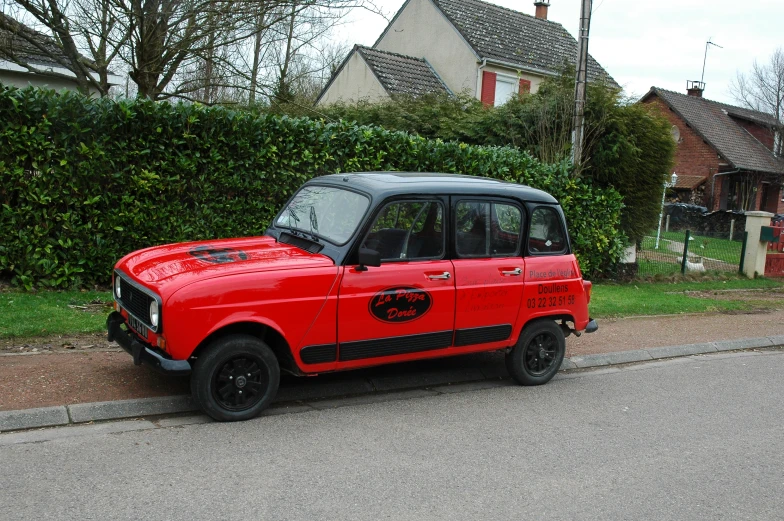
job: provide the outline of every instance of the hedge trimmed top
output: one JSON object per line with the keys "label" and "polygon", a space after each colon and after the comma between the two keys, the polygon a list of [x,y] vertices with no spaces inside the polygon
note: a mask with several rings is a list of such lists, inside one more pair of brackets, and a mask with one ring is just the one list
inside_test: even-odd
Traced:
{"label": "hedge trimmed top", "polygon": [[618,229],[622,199],[615,190],[594,188],[588,180],[571,178],[567,164],[546,165],[513,148],[483,147],[426,139],[379,128],[264,115],[198,105],[159,103],[143,100],[112,101],[30,88],[22,90],[0,86],[0,230],[0,275],[9,276],[14,285],[62,288],[109,284],[112,265],[121,256],[136,249],[164,243],[262,234],[270,220],[293,192],[309,178],[329,173],[388,170],[435,171],[483,176],[529,185],[547,191],[559,200],[569,221],[572,243],[587,275],[618,259],[624,238]]}

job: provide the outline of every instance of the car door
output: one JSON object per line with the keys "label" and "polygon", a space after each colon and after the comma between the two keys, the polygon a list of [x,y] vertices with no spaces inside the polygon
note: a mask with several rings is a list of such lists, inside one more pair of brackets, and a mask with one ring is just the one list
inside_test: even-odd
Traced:
{"label": "car door", "polygon": [[473,346],[472,350],[481,345],[489,349],[507,346],[518,319],[523,292],[525,266],[521,250],[521,240],[525,213],[519,204],[510,200],[453,198],[454,261],[456,288],[455,347]]}
{"label": "car door", "polygon": [[345,266],[338,299],[338,368],[345,368],[433,356],[429,353],[447,348],[452,344],[455,298],[453,265],[446,257],[446,207],[444,199],[434,197],[391,201],[382,208],[360,243],[361,248],[377,251],[381,258],[381,266]]}
{"label": "car door", "polygon": [[583,282],[575,254],[569,253],[568,237],[559,209],[552,205],[531,206],[526,263],[524,305],[528,320],[546,316],[572,316],[576,319],[585,319],[589,317],[576,317],[574,309],[588,309]]}

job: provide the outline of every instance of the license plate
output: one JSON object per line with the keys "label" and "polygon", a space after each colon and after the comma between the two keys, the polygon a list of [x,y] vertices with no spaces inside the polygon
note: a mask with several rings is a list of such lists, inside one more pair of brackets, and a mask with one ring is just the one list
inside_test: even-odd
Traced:
{"label": "license plate", "polygon": [[140,321],[131,315],[129,313],[128,320],[128,324],[132,330],[133,330],[137,333],[144,338],[147,338],[148,330],[146,326]]}

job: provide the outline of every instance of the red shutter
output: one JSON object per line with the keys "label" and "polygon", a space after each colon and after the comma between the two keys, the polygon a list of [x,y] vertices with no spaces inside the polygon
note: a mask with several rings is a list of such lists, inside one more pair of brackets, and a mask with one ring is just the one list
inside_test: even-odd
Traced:
{"label": "red shutter", "polygon": [[520,79],[519,82],[519,94],[521,94],[530,93],[531,89],[531,84],[530,80]]}
{"label": "red shutter", "polygon": [[481,102],[486,107],[494,105],[496,82],[496,73],[485,71],[483,71],[481,94]]}

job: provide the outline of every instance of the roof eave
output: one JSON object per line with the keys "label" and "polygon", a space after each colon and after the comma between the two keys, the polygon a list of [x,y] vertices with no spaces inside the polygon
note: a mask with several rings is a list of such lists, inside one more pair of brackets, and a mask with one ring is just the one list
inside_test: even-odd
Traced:
{"label": "roof eave", "polygon": [[357,50],[358,54],[363,61],[384,90],[390,98],[394,95],[390,91],[390,85],[385,84],[371,62],[365,57],[361,51],[361,46]]}
{"label": "roof eave", "polygon": [[481,59],[489,64],[502,66],[539,75],[553,77],[557,77],[559,73],[552,71],[533,67],[526,65],[509,62],[492,58],[488,58],[482,57]]}
{"label": "roof eave", "polygon": [[[66,79],[76,80],[76,75],[70,70],[64,67],[41,64],[34,64],[41,72],[37,73],[15,63],[7,60],[0,59],[0,70],[4,70],[12,72],[18,72],[35,76]],[[107,72],[107,81],[110,86],[118,85],[122,82],[124,77],[112,72]],[[99,78],[96,72],[89,73],[96,82]]]}
{"label": "roof eave", "polygon": [[438,80],[449,96],[451,96],[454,94],[452,91],[443,80],[425,57],[423,59],[425,63],[433,74]]}

